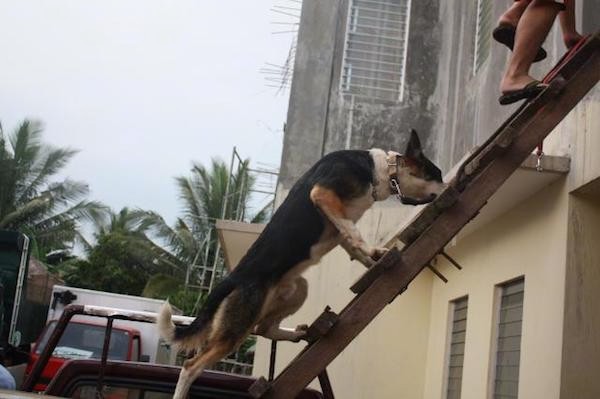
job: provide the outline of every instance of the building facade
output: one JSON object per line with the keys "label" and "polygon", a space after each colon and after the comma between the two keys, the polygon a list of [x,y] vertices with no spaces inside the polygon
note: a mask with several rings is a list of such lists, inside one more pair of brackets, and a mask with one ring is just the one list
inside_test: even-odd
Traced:
{"label": "building facade", "polygon": [[[493,197],[481,213],[446,249],[464,268],[458,270],[441,258],[435,266],[450,280],[445,284],[426,269],[328,368],[334,391],[339,398],[533,398],[600,398],[600,240],[600,125],[600,89],[596,86],[544,142],[544,172],[535,171],[535,157],[526,162]],[[347,148],[376,148],[403,150],[411,127],[421,134],[427,155],[451,175],[451,171],[471,150],[491,135],[515,108],[498,106],[498,84],[508,56],[507,49],[491,40],[491,31],[501,13],[512,3],[507,0],[303,0],[302,13],[277,195],[280,202],[298,177],[326,152]],[[365,269],[337,248],[305,274],[310,284],[308,301],[298,313],[283,322],[288,326],[312,322],[328,304],[338,312],[354,297],[349,288]],[[366,240],[377,245],[389,243],[417,210],[390,200],[378,204],[361,218],[358,226]],[[592,0],[577,1],[578,29],[585,34],[600,30],[600,3]],[[550,57],[532,68],[533,75],[541,78],[565,51],[557,25],[544,44]],[[259,339],[253,373],[264,376],[268,373],[269,342]],[[280,343],[276,370],[280,370],[303,348],[301,344]]]}

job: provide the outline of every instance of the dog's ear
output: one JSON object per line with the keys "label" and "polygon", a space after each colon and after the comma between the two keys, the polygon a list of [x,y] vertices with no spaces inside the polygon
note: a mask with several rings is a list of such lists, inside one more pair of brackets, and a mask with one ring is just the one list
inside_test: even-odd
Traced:
{"label": "dog's ear", "polygon": [[417,133],[414,129],[411,129],[410,136],[404,155],[410,158],[415,159],[419,159],[422,154],[422,150],[420,140]]}

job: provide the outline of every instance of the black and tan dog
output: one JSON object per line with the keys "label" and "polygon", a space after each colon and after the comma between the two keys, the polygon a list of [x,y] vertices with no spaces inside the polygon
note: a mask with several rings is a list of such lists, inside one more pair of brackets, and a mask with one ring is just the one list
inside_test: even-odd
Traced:
{"label": "black and tan dog", "polygon": [[355,258],[368,265],[385,254],[386,248],[373,248],[362,239],[355,223],[374,202],[387,199],[391,194],[396,194],[403,203],[415,205],[432,201],[444,188],[440,170],[423,155],[418,135],[413,130],[406,151],[402,154],[375,149],[367,151],[354,150],[338,151],[326,155],[298,180],[259,237],[233,271],[211,292],[194,322],[186,327],[175,326],[171,320],[171,307],[167,304],[163,307],[158,318],[158,326],[162,336],[182,349],[195,350],[197,355],[184,362],[174,396],[178,399],[185,397],[192,382],[202,371],[234,350],[252,332],[271,339],[298,341],[305,333],[305,328],[283,329],[279,325],[284,318],[296,312],[304,302],[307,294],[307,282],[301,275],[308,267],[319,262],[322,256],[340,244]]}

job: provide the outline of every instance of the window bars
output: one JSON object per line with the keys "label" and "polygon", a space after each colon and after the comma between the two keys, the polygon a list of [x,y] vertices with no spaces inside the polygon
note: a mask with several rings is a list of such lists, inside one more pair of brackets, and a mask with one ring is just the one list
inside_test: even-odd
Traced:
{"label": "window bars", "polygon": [[411,0],[350,0],[345,41],[341,88],[344,93],[352,94],[360,98],[390,102],[398,102],[403,100],[404,80],[406,65],[407,43],[409,29]]}
{"label": "window bars", "polygon": [[493,399],[503,399],[518,398],[518,393],[520,354],[524,290],[524,279],[522,278],[501,286],[501,298],[499,306],[499,312],[497,330],[496,357]]}
{"label": "window bars", "polygon": [[475,33],[475,43],[473,65],[473,74],[475,75],[486,60],[490,54],[491,38],[491,31],[493,20],[493,5],[492,0],[477,0],[477,15]]}
{"label": "window bars", "polygon": [[462,380],[465,346],[465,342],[467,322],[468,296],[452,302],[453,316],[451,327],[451,334],[449,340],[449,355],[448,359],[446,399],[460,399],[461,395]]}

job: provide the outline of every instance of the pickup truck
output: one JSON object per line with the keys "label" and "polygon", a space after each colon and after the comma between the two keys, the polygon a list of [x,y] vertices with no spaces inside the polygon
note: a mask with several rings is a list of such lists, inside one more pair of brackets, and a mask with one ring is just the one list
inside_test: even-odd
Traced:
{"label": "pickup truck", "polygon": [[[104,325],[78,321],[70,321],[42,372],[38,381],[33,390],[43,392],[46,388],[46,384],[50,381],[65,362],[70,359],[100,359],[102,353],[105,329]],[[147,361],[147,356],[141,356],[141,342],[139,330],[127,327],[113,327],[111,334],[110,345],[107,358],[111,360]],[[58,322],[52,320],[45,328],[37,341],[32,348],[28,364],[25,372],[26,376],[31,373],[33,366],[38,360]]]}
{"label": "pickup truck", "polygon": [[[130,362],[108,361],[103,370],[102,398],[107,399],[167,399],[172,397],[179,374],[179,367],[173,366]],[[95,399],[98,381],[100,377],[99,362],[94,360],[71,360],[66,363],[48,386],[44,394],[78,399]],[[191,387],[189,397],[195,399],[224,399],[253,398],[248,392],[249,387],[256,381],[254,378],[213,371],[204,371]],[[297,398],[304,399],[319,399],[323,398],[320,392],[307,389]]]}
{"label": "pickup truck", "polygon": [[[69,305],[64,311],[45,343],[22,386],[22,391],[31,391],[42,382],[43,372],[61,340],[71,318],[76,315],[83,315],[99,317],[107,320],[103,336],[97,338],[102,344],[100,359],[74,359],[66,361],[47,385],[44,394],[59,397],[90,399],[101,397],[105,399],[156,399],[171,398],[180,372],[180,367],[147,363],[113,360],[108,359],[114,330],[112,325],[114,320],[130,320],[141,322],[152,323],[156,321],[156,313],[126,310],[94,306]],[[213,371],[205,371],[194,383],[190,391],[189,398],[216,399],[225,398],[232,399],[257,397],[256,393],[249,393],[251,387],[258,381],[263,388],[266,381],[248,377]],[[321,378],[323,393],[307,388],[297,397],[303,399],[334,399],[327,379],[325,384]],[[193,318],[181,316],[173,316],[173,321],[177,324],[189,324]],[[13,398],[19,392],[12,391]],[[0,391],[0,397],[5,397],[4,393]],[[31,397],[24,393],[23,398]]]}

